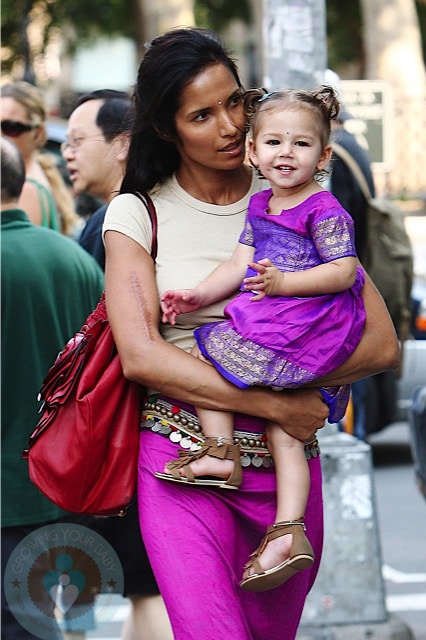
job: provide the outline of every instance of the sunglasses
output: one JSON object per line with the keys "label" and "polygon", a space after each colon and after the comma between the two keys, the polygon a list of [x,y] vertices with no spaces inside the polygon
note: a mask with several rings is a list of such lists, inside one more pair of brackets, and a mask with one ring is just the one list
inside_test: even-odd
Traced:
{"label": "sunglasses", "polygon": [[1,123],[1,130],[4,135],[14,138],[21,136],[23,133],[28,132],[36,128],[38,125],[26,124],[18,121],[12,120],[2,120]]}

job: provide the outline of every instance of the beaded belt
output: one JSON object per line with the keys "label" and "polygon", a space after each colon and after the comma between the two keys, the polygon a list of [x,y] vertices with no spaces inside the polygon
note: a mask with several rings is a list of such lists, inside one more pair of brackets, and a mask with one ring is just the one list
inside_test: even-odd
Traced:
{"label": "beaded belt", "polygon": [[[183,449],[194,451],[198,450],[204,441],[201,424],[196,416],[182,408],[171,404],[161,398],[151,399],[145,405],[141,417],[141,429],[146,429],[169,438],[173,442],[177,444]],[[234,430],[234,443],[240,445],[241,453],[241,465],[245,467],[252,466],[269,468],[273,463],[272,459],[267,447],[266,434]],[[321,452],[316,438],[304,444],[305,456],[307,460],[317,457]]]}

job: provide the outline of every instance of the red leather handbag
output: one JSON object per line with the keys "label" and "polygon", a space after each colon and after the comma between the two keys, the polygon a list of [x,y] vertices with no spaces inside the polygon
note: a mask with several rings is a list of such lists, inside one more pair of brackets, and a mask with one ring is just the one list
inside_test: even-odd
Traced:
{"label": "red leather handbag", "polygon": [[[103,294],[96,308],[87,319],[80,331],[70,339],[50,369],[40,391],[39,399],[44,401],[41,410],[42,415],[22,456],[28,460],[30,479],[45,496],[65,510],[74,513],[108,516],[123,515],[135,493],[136,487],[140,412],[143,387],[125,379],[110,327]],[[151,255],[155,261],[157,225],[155,208],[149,197],[136,194],[144,201],[151,219],[153,232]]]}

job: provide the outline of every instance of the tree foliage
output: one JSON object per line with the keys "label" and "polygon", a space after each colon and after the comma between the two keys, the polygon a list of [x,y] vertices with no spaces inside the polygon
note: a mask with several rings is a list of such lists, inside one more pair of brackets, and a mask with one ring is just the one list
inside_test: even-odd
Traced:
{"label": "tree foliage", "polygon": [[[357,64],[360,77],[364,76],[365,53],[363,39],[361,2],[349,2],[343,3],[339,0],[326,0],[327,6],[327,25],[328,59],[329,67],[333,69],[343,65]],[[422,37],[423,49],[423,56],[426,62],[426,0],[415,0]]]}
{"label": "tree foliage", "polygon": [[[8,72],[15,61],[25,55],[25,33],[29,18],[33,19],[35,15],[44,15],[42,31],[42,50],[53,29],[62,29],[72,24],[75,39],[70,41],[72,46],[89,41],[100,35],[125,35],[137,41],[141,34],[140,23],[141,19],[137,0],[2,0],[2,46],[8,53],[2,60],[3,72]],[[362,75],[364,55],[360,2],[341,2],[341,0],[326,0],[329,64],[331,68],[358,63]],[[251,20],[250,0],[194,0],[195,24],[222,32],[231,19],[238,18],[249,24]],[[423,53],[426,60],[426,0],[416,0],[423,43]]]}
{"label": "tree foliage", "polygon": [[238,18],[249,24],[251,19],[250,5],[248,0],[240,0],[236,3],[235,0],[195,0],[194,5],[194,12],[197,25],[201,27],[209,28],[220,33],[232,19]]}
{"label": "tree foliage", "polygon": [[41,48],[43,50],[53,30],[60,30],[71,26],[76,38],[69,43],[75,46],[81,43],[88,42],[101,35],[125,35],[137,39],[136,27],[138,15],[137,2],[123,2],[123,0],[60,0],[2,0],[2,46],[8,50],[8,57],[3,57],[2,64],[3,72],[9,71],[14,62],[24,55],[25,41],[25,33],[27,25],[38,16],[44,16],[40,22]]}

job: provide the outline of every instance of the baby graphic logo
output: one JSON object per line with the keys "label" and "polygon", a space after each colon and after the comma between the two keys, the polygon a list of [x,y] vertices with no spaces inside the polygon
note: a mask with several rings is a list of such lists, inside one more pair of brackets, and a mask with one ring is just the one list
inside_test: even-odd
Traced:
{"label": "baby graphic logo", "polygon": [[115,551],[103,537],[88,528],[71,523],[58,523],[37,529],[20,543],[13,552],[6,566],[4,590],[11,611],[23,627],[42,640],[57,640],[62,637],[62,631],[84,632],[95,627],[97,621],[102,622],[110,620],[115,612],[111,596],[123,592],[123,574],[121,565]]}
{"label": "baby graphic logo", "polygon": [[63,615],[70,609],[77,599],[84,588],[86,581],[85,575],[80,570],[72,570],[73,562],[73,558],[68,554],[61,554],[56,559],[56,565],[57,569],[48,571],[43,578],[43,583],[45,588]]}

